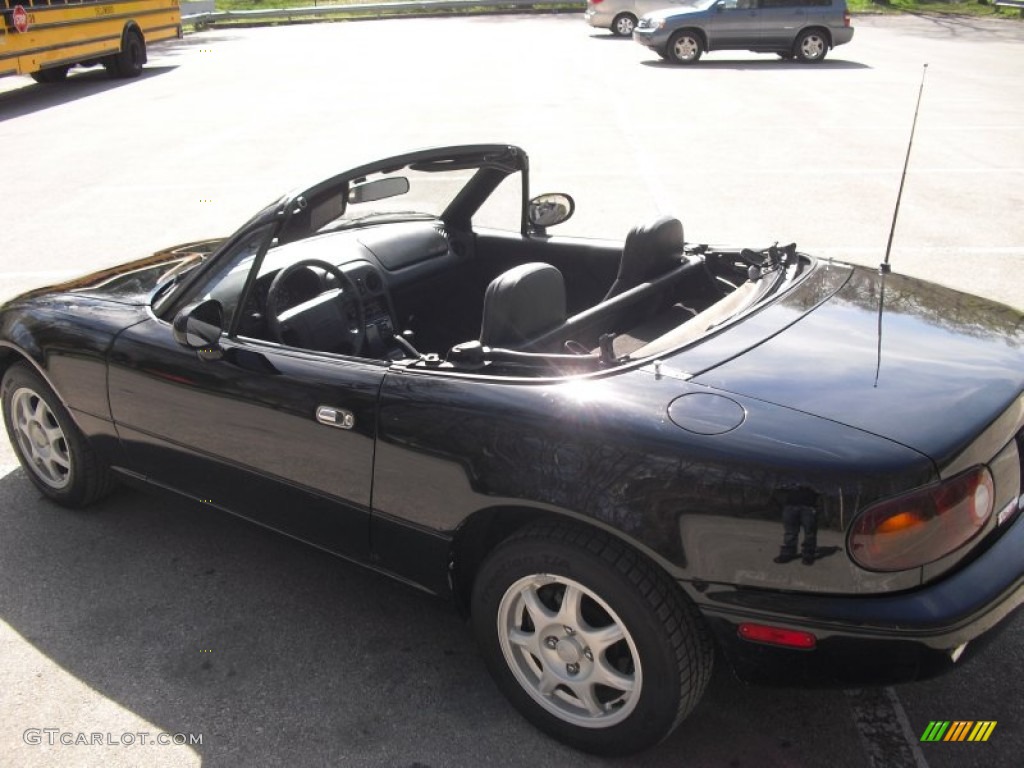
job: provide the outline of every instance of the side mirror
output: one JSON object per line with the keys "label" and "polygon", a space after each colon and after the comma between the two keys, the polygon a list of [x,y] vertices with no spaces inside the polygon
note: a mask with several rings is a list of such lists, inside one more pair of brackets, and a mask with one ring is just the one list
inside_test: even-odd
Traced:
{"label": "side mirror", "polygon": [[550,193],[537,196],[528,202],[527,216],[530,223],[539,230],[562,223],[571,217],[575,209],[575,203],[572,197],[567,194],[559,193]]}
{"label": "side mirror", "polygon": [[223,355],[219,342],[223,332],[223,310],[220,302],[214,299],[206,299],[191,304],[182,309],[173,320],[173,337],[176,342],[186,348],[196,350],[201,359],[217,360]]}

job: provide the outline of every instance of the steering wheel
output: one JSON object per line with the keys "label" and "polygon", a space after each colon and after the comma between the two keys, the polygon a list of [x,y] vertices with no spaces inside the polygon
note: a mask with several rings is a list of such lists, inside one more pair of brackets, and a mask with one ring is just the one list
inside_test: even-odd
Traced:
{"label": "steering wheel", "polygon": [[[365,308],[355,283],[338,266],[319,259],[303,259],[283,269],[276,275],[269,288],[266,301],[268,330],[276,341],[299,348],[358,355],[363,347],[366,335]],[[335,277],[338,282],[338,287],[323,291],[316,297],[284,310],[279,309],[280,296],[290,277],[299,270],[308,267],[315,267]]]}

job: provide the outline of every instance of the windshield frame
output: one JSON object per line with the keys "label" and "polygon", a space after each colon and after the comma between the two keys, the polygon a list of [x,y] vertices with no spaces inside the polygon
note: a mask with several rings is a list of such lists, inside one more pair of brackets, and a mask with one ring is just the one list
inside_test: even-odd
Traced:
{"label": "windshield frame", "polygon": [[472,144],[423,149],[364,164],[285,194],[260,211],[228,238],[198,267],[187,272],[173,289],[161,292],[152,306],[155,316],[168,320],[180,311],[238,244],[248,238],[257,230],[266,227],[267,236],[262,251],[319,234],[336,217],[317,223],[313,217],[317,205],[332,199],[347,200],[349,185],[373,175],[394,174],[408,168],[414,171],[437,172],[476,170],[439,215],[448,226],[461,226],[468,230],[473,215],[505,177],[515,173],[522,173],[521,230],[526,233],[526,207],[528,199],[528,158],[524,150],[511,144]]}

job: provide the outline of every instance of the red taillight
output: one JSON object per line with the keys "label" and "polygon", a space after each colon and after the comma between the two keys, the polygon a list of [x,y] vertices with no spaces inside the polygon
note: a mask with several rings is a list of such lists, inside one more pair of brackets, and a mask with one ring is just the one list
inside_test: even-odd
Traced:
{"label": "red taillight", "polygon": [[969,541],[982,529],[992,513],[994,502],[994,487],[991,475],[985,467],[977,467],[942,483],[887,500],[866,509],[852,524],[848,540],[851,557],[864,568],[879,571],[897,571],[920,566],[938,559],[954,551]]}
{"label": "red taillight", "polygon": [[816,648],[816,638],[812,633],[764,625],[749,623],[744,623],[738,626],[739,636],[746,640],[797,649],[810,650]]}
{"label": "red taillight", "polygon": [[[849,27],[851,24],[851,17],[849,11],[845,9],[843,19],[844,23],[844,27]],[[595,0],[599,2],[602,0]]]}

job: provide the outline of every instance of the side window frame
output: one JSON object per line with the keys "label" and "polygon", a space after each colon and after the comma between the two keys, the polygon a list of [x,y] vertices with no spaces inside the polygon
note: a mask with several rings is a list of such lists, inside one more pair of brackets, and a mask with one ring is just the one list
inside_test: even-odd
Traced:
{"label": "side window frame", "polygon": [[[183,287],[180,294],[176,295],[166,310],[161,313],[162,319],[169,322],[184,307],[204,297],[217,299],[221,304],[225,319],[224,332],[229,339],[236,337],[241,315],[240,309],[245,306],[261,265],[279,226],[279,222],[267,222],[236,235],[225,250],[217,254],[215,261],[194,281]],[[213,295],[217,287],[246,259],[252,260],[233,306],[226,306],[223,298]]]}

